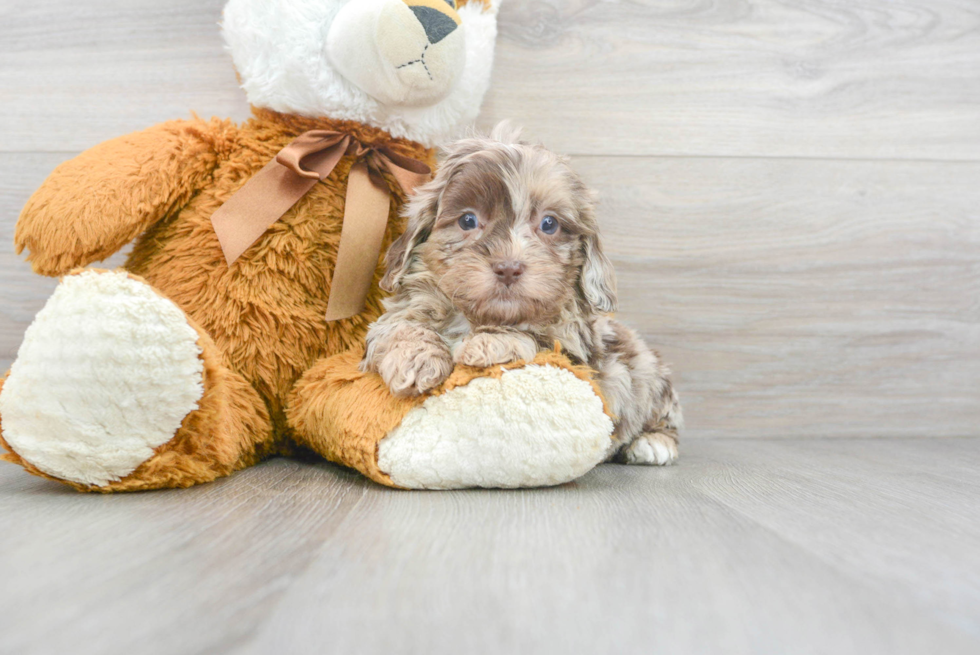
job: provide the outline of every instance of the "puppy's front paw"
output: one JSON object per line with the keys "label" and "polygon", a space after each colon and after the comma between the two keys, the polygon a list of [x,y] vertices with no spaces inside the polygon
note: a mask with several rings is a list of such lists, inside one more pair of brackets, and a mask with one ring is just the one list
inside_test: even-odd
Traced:
{"label": "puppy's front paw", "polygon": [[418,341],[399,341],[391,346],[382,359],[378,368],[378,372],[393,394],[400,396],[412,396],[424,393],[439,385],[449,376],[453,369],[453,363],[448,351],[444,346]]}
{"label": "puppy's front paw", "polygon": [[623,451],[623,461],[628,464],[664,466],[674,463],[678,457],[677,439],[670,435],[658,432],[641,434]]}
{"label": "puppy's front paw", "polygon": [[503,331],[501,332],[478,332],[463,339],[454,350],[454,359],[456,363],[477,367],[486,367],[520,360],[531,361],[537,353],[537,344],[530,336],[514,331]]}

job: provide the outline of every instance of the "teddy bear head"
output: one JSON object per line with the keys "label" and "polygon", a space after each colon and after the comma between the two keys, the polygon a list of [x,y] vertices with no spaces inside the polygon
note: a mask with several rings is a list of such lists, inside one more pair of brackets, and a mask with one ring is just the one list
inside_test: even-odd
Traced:
{"label": "teddy bear head", "polygon": [[498,0],[229,0],[224,9],[223,35],[251,105],[283,113],[357,121],[431,147],[475,119],[491,77]]}

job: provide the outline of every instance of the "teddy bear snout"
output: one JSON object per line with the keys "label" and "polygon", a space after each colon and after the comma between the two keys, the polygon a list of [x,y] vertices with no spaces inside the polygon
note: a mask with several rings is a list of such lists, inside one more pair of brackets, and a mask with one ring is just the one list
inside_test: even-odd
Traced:
{"label": "teddy bear snout", "polygon": [[465,64],[464,37],[460,18],[453,3],[446,0],[360,0],[347,4],[337,16],[328,35],[327,52],[332,64],[348,80],[379,102],[390,105],[423,106],[434,104],[449,94]]}

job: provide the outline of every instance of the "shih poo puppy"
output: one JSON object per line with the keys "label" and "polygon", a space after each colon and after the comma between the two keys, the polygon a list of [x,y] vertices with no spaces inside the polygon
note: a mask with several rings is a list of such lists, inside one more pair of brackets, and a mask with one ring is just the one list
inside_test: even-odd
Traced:
{"label": "shih poo puppy", "polygon": [[609,316],[616,306],[615,273],[601,247],[592,193],[563,157],[520,139],[520,132],[502,124],[487,138],[466,138],[449,146],[436,178],[420,188],[407,206],[408,230],[393,243],[387,255],[387,270],[380,286],[394,295],[385,302],[387,311],[368,330],[363,370],[377,372],[396,395],[422,394],[446,380],[456,363],[479,367],[533,358],[540,349],[553,349],[556,339],[570,359],[591,366],[615,420],[614,445],[607,458],[625,463],[667,465],[677,458],[677,432],[682,420],[678,398],[668,378],[668,369],[636,333]]}

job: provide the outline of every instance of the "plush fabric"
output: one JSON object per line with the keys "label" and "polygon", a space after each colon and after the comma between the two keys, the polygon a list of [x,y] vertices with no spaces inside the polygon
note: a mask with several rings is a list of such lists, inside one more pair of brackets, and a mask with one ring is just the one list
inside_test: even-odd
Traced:
{"label": "plush fabric", "polygon": [[[28,249],[28,259],[39,274],[61,275],[120,249],[132,236],[140,235],[124,267],[174,303],[214,343],[224,364],[257,392],[271,421],[267,450],[276,450],[287,438],[283,403],[295,380],[321,358],[359,346],[367,326],[382,310],[377,284],[384,262],[380,259],[365,311],[349,319],[327,323],[324,317],[341,229],[346,178],[353,160],[346,156],[328,178],[303,198],[230,268],[226,263],[209,219],[214,210],[296,136],[310,129],[331,129],[351,134],[364,144],[390,147],[398,153],[434,164],[433,153],[420,145],[356,123],[326,119],[309,119],[255,108],[253,119],[240,126],[221,120],[174,121],[102,144],[59,166],[25,206],[14,233],[18,251]],[[398,211],[404,200],[395,181],[389,181],[394,196],[383,248],[405,228]]]}
{"label": "plush fabric", "polygon": [[579,477],[604,460],[612,445],[613,421],[602,411],[603,403],[589,384],[562,366],[530,364],[524,367],[502,371],[500,376],[479,377],[449,393],[432,396],[404,417],[401,423],[382,440],[378,448],[378,465],[397,486],[420,489],[453,489],[471,487],[509,488],[547,486],[565,483]]}
{"label": "plush fabric", "polygon": [[444,0],[362,0],[345,5],[333,22],[327,40],[327,51],[334,69],[382,104],[391,105],[426,106],[442,100],[451,91],[465,66],[465,38],[461,20],[454,7]]}
{"label": "plush fabric", "polygon": [[[431,147],[449,138],[476,118],[482,98],[489,86],[496,32],[496,15],[499,2],[481,1],[458,2],[458,12],[465,37],[464,66],[455,84],[445,97],[432,105],[424,106],[385,103],[375,98],[332,66],[323,65],[321,58],[325,45],[324,26],[330,26],[347,4],[366,2],[370,0],[229,0],[224,13],[223,32],[250,103],[282,112],[314,117],[325,116],[360,122],[386,131],[393,136],[406,138]],[[404,0],[387,0],[398,4]],[[373,46],[365,44],[365,52]]]}
{"label": "plush fabric", "polygon": [[[382,313],[380,255],[363,313],[333,323],[324,320],[341,233],[348,176],[355,157],[348,155],[231,264],[227,263],[210,220],[213,213],[297,136],[313,129],[346,133],[366,147],[389,148],[397,154],[435,164],[430,144],[474,117],[489,79],[497,7],[489,2],[458,2],[459,38],[465,38],[465,66],[442,100],[426,107],[380,102],[331,67],[323,54],[331,20],[358,0],[229,0],[223,31],[253,106],[253,118],[240,125],[221,119],[172,121],[98,145],[58,167],[25,205],[15,230],[15,244],[39,274],[65,277],[30,329],[10,373],[0,384],[0,443],[8,452],[2,459],[84,491],[110,492],[189,486],[227,475],[273,454],[309,448],[385,484],[412,487],[554,484],[585,472],[612,429],[589,373],[551,353],[524,372],[458,370],[436,396],[409,400],[392,397],[379,379],[356,371],[366,327]],[[458,13],[431,4],[447,0],[370,0],[382,15],[430,17],[415,30],[433,44],[449,38],[448,26],[430,10],[451,18]],[[547,401],[535,404],[540,417],[510,434],[506,422],[517,415],[519,395],[546,399],[550,393],[564,418],[547,416]],[[392,195],[382,249],[406,228],[399,212],[405,200],[397,182],[385,178]],[[485,394],[487,412],[499,414],[480,435],[459,430],[473,416],[462,408]],[[136,239],[122,271],[81,269],[112,254]],[[470,457],[474,448],[500,453]],[[391,450],[378,446],[391,434]]]}
{"label": "plush fabric", "polygon": [[[178,307],[123,272],[107,273],[88,272],[66,278],[29,328],[0,398],[0,413],[4,418],[4,437],[10,445],[45,473],[81,484],[100,486],[127,476],[154,454],[153,450],[171,440],[186,416],[197,408],[203,393],[203,365],[197,334]],[[121,397],[140,411],[127,411],[119,405]],[[114,362],[110,375],[103,375],[106,360]]]}
{"label": "plush fabric", "polygon": [[[318,359],[360,344],[366,327],[382,311],[377,283],[382,261],[365,312],[347,320],[327,324],[323,319],[340,235],[345,185],[352,158],[344,158],[328,179],[317,185],[232,266],[228,268],[210,222],[210,214],[293,138],[310,129],[331,129],[354,134],[363,143],[389,146],[401,154],[434,163],[431,151],[363,125],[325,119],[308,119],[256,109],[254,118],[240,126],[221,120],[175,121],[102,144],[59,166],[28,202],[14,232],[18,252],[26,248],[36,272],[57,276],[113,253],[142,232],[125,266],[172,300],[215,341],[232,367],[261,393],[277,426],[283,426],[282,401],[294,381]],[[405,227],[397,212],[403,200],[394,181],[389,184],[399,202],[393,202],[383,248]]]}
{"label": "plush fabric", "polygon": [[[265,402],[244,378],[228,368],[213,341],[175,306],[135,275],[89,269],[66,277],[27,334],[28,353],[22,351],[0,386],[0,444],[8,451],[0,459],[20,465],[32,473],[68,484],[81,491],[122,491],[189,486],[217,478],[254,463],[278,449]],[[167,390],[193,386],[195,402],[180,416],[163,443],[153,444],[148,434],[163,434],[146,426],[156,403],[172,404],[173,399],[165,396]],[[98,344],[66,340],[63,334],[48,334],[66,305],[77,307],[82,300],[104,311],[77,312],[61,325],[76,335],[101,335],[116,351],[108,353]],[[163,333],[172,332],[181,343],[191,339],[194,356],[189,362],[187,345],[182,359],[160,350]],[[109,468],[132,450],[136,446],[154,445],[151,451],[141,450],[142,459],[126,461],[126,468]],[[73,475],[46,465],[51,460],[74,460],[82,475]],[[24,425],[24,417],[40,413],[44,418],[42,425]],[[67,401],[85,401],[80,413],[63,404]],[[58,353],[55,361],[44,362],[43,352]],[[155,388],[133,389],[135,385],[156,381]],[[32,440],[34,448],[20,449],[18,441]],[[75,349],[74,355],[64,362],[65,349]],[[141,364],[143,381],[132,364]],[[26,387],[31,394],[18,393],[17,386]],[[44,456],[36,459],[34,450],[41,450]],[[163,362],[180,363],[166,369]],[[34,348],[41,357],[31,356]]]}
{"label": "plush fabric", "polygon": [[574,365],[558,351],[541,353],[530,363],[520,361],[484,369],[458,365],[448,380],[428,395],[409,398],[392,396],[378,375],[360,371],[358,365],[364,350],[358,349],[321,361],[298,381],[291,399],[289,417],[297,439],[331,460],[357,469],[380,484],[410,488],[516,487],[560,484],[580,476],[601,461],[610,449],[613,424],[591,370]]}

